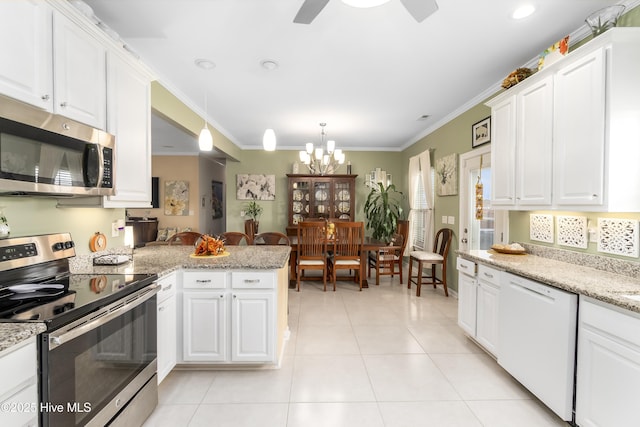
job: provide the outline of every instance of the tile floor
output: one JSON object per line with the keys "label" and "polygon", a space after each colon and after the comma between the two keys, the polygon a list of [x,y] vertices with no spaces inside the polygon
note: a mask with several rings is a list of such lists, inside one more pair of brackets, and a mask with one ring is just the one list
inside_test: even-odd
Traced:
{"label": "tile floor", "polygon": [[291,336],[280,369],[253,371],[173,371],[159,387],[159,405],[144,426],[289,427],[365,427],[530,426],[567,426],[506,373],[495,361],[464,336],[456,323],[457,301],[454,297],[445,298],[442,289],[423,288],[420,299],[396,279],[385,277],[380,284],[360,292],[353,283],[339,282],[337,291],[323,292],[319,282],[303,282],[300,293],[289,290]]}

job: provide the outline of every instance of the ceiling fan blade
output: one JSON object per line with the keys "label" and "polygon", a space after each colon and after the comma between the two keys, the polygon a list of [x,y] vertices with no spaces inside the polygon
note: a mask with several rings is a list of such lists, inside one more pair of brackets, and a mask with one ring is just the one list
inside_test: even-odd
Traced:
{"label": "ceiling fan blade", "polygon": [[438,6],[435,0],[401,0],[402,3],[407,10],[414,18],[417,22],[421,22],[438,10]]}
{"label": "ceiling fan blade", "polygon": [[305,0],[295,17],[293,21],[294,23],[305,24],[310,24],[321,11],[325,7],[329,0]]}

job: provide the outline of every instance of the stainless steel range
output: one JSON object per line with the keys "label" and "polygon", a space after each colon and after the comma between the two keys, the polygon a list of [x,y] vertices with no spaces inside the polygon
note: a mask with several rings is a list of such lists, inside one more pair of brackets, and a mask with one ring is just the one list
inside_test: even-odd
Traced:
{"label": "stainless steel range", "polygon": [[[75,246],[69,233],[0,239],[0,322],[43,322],[47,329],[39,338],[40,408],[40,425],[45,426],[141,425],[157,404],[156,358],[157,354],[156,325],[157,286],[155,274],[110,274],[102,275],[70,274],[68,258],[75,256]],[[46,408],[64,408],[60,412]]]}

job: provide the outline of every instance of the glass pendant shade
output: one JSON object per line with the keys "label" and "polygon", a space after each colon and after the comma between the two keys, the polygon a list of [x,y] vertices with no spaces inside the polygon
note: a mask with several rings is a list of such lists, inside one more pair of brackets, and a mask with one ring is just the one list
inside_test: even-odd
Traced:
{"label": "glass pendant shade", "polygon": [[213,140],[212,135],[206,123],[199,135],[198,144],[199,142],[199,149],[202,151],[212,151],[213,147]]}
{"label": "glass pendant shade", "polygon": [[275,133],[273,129],[266,129],[263,136],[263,147],[265,151],[275,151],[276,147],[276,137]]}

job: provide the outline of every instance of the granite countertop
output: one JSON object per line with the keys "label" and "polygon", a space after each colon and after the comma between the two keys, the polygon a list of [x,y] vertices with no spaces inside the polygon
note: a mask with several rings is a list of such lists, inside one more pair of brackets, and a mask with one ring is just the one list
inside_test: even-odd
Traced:
{"label": "granite countertop", "polygon": [[[204,258],[194,259],[189,256],[195,249],[190,246],[152,246],[135,249],[133,253],[133,261],[116,266],[93,266],[91,256],[78,256],[71,260],[71,272],[78,274],[156,274],[162,276],[181,268],[189,269],[278,269],[287,266],[291,249],[289,246],[228,246],[226,249],[231,255],[217,258]],[[46,330],[44,323],[40,322],[10,323],[0,323],[0,351],[4,350]]]}
{"label": "granite countertop", "polygon": [[46,327],[44,323],[40,322],[29,322],[25,323],[0,323],[0,352],[29,338],[45,331]]}
{"label": "granite countertop", "polygon": [[189,256],[195,251],[192,246],[165,246],[151,246],[134,249],[132,262],[122,264],[118,266],[93,266],[91,258],[74,260],[71,268],[74,273],[99,274],[121,273],[130,274],[145,274],[154,273],[162,276],[179,269],[224,269],[228,270],[237,269],[277,269],[287,266],[291,249],[289,246],[226,246],[227,256],[217,257],[193,258]]}
{"label": "granite countertop", "polygon": [[491,250],[472,250],[470,251],[457,251],[458,255],[466,259],[478,262],[521,276],[534,280],[571,292],[591,297],[598,300],[615,305],[628,310],[640,313],[640,302],[623,296],[629,294],[640,295],[640,278],[594,268],[584,265],[575,264],[530,254],[518,255],[499,254]]}

